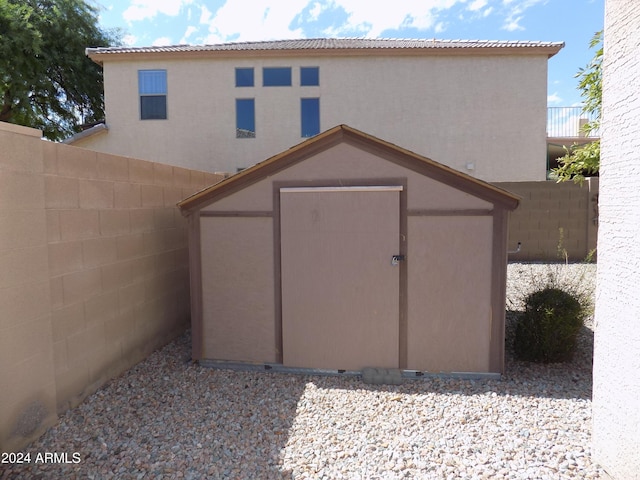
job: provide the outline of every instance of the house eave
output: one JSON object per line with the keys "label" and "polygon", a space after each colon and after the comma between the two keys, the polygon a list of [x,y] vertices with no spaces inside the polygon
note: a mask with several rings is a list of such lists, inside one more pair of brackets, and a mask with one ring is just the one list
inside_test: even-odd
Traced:
{"label": "house eave", "polygon": [[100,123],[83,131],[73,135],[62,141],[65,144],[72,145],[77,142],[92,136],[102,133],[108,132],[108,126],[104,123]]}

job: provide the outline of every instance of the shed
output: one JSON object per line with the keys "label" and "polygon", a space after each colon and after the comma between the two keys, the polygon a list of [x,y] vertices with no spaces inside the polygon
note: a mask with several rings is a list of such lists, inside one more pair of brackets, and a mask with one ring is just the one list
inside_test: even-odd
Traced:
{"label": "shed", "polygon": [[188,220],[189,232],[193,359],[212,362],[354,372],[370,367],[436,372],[502,373],[504,361],[504,334],[508,217],[519,201],[518,196],[458,171],[342,124],[203,190],[177,204]]}

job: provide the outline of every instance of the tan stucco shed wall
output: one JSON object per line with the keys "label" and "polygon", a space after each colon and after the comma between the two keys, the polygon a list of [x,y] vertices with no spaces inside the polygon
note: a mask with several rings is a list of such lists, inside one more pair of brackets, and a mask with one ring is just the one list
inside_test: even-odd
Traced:
{"label": "tan stucco shed wall", "polygon": [[[301,142],[300,98],[320,98],[320,132],[345,123],[486,181],[532,181],[545,179],[547,70],[548,54],[481,54],[447,56],[442,52],[432,55],[400,55],[378,52],[342,57],[303,55],[281,57],[260,57],[259,52],[253,58],[244,54],[242,58],[195,58],[187,56],[159,59],[132,57],[122,61],[114,56],[106,58],[104,64],[104,87],[108,133],[85,138],[77,144],[83,147],[213,172],[235,172]],[[139,69],[167,69],[167,120],[140,120],[137,78]],[[255,138],[236,138],[235,100],[241,98],[255,98]],[[262,67],[292,67],[292,87],[262,87]],[[300,87],[299,76],[300,66],[319,66],[320,86]],[[254,67],[255,87],[235,87],[234,75],[236,67]]]}
{"label": "tan stucco shed wall", "polygon": [[202,212],[229,211],[273,211],[273,182],[298,182],[301,186],[308,182],[332,182],[338,185],[342,182],[370,179],[391,181],[397,178],[407,178],[408,209],[426,208],[447,210],[468,209],[490,209],[492,204],[386,160],[347,143],[340,143],[306,160],[209,205],[202,208]]}
{"label": "tan stucco shed wall", "polygon": [[[290,210],[282,210],[282,191],[292,187],[330,187],[356,189],[360,186],[395,186],[400,193],[399,248],[385,259],[386,265],[393,253],[407,254],[407,261],[400,266],[400,300],[395,337],[401,345],[394,344],[400,368],[432,372],[501,372],[503,359],[504,295],[506,268],[506,208],[426,175],[371,148],[363,148],[357,143],[342,142],[317,151],[311,151],[310,155],[214,201],[206,203],[191,214],[196,216],[199,228],[191,232],[198,234],[200,262],[202,285],[202,344],[193,346],[195,358],[259,363],[282,362],[287,326],[283,320],[284,303],[280,272],[284,256],[291,250],[282,241],[281,223]],[[364,285],[373,280],[364,274],[359,280]]]}
{"label": "tan stucco shed wall", "polygon": [[271,218],[201,217],[202,249],[202,272],[203,304],[203,357],[210,359],[257,362],[277,362],[275,331],[273,245],[273,223]]}
{"label": "tan stucco shed wall", "polygon": [[490,342],[492,321],[491,314],[492,238],[493,220],[491,216],[465,217],[421,216],[408,218],[409,241],[407,266],[408,270],[408,363],[426,371],[490,371]]}

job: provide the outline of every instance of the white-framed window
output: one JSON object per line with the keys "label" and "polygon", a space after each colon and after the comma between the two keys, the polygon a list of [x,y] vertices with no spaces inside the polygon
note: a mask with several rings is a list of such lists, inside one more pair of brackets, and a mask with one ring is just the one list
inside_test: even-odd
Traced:
{"label": "white-framed window", "polygon": [[167,70],[138,70],[138,79],[140,102],[140,120],[161,119],[167,119]]}

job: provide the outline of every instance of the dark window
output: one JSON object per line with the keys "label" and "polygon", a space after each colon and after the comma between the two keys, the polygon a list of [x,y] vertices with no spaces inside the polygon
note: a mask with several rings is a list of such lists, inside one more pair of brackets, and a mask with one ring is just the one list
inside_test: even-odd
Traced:
{"label": "dark window", "polygon": [[235,87],[254,87],[254,68],[235,68]]}
{"label": "dark window", "polygon": [[319,86],[319,67],[300,67],[300,86]]}
{"label": "dark window", "polygon": [[236,138],[255,138],[255,99],[236,99]]}
{"label": "dark window", "polygon": [[140,117],[142,120],[151,119],[167,119],[167,79],[166,70],[140,70],[138,74],[140,102]]}
{"label": "dark window", "polygon": [[141,118],[142,120],[153,119],[167,119],[166,96],[162,95],[149,95],[140,97],[140,106]]}
{"label": "dark window", "polygon": [[292,82],[291,67],[264,67],[263,70],[263,86],[291,86]]}
{"label": "dark window", "polygon": [[301,137],[311,137],[320,133],[320,117],[319,98],[301,98]]}

